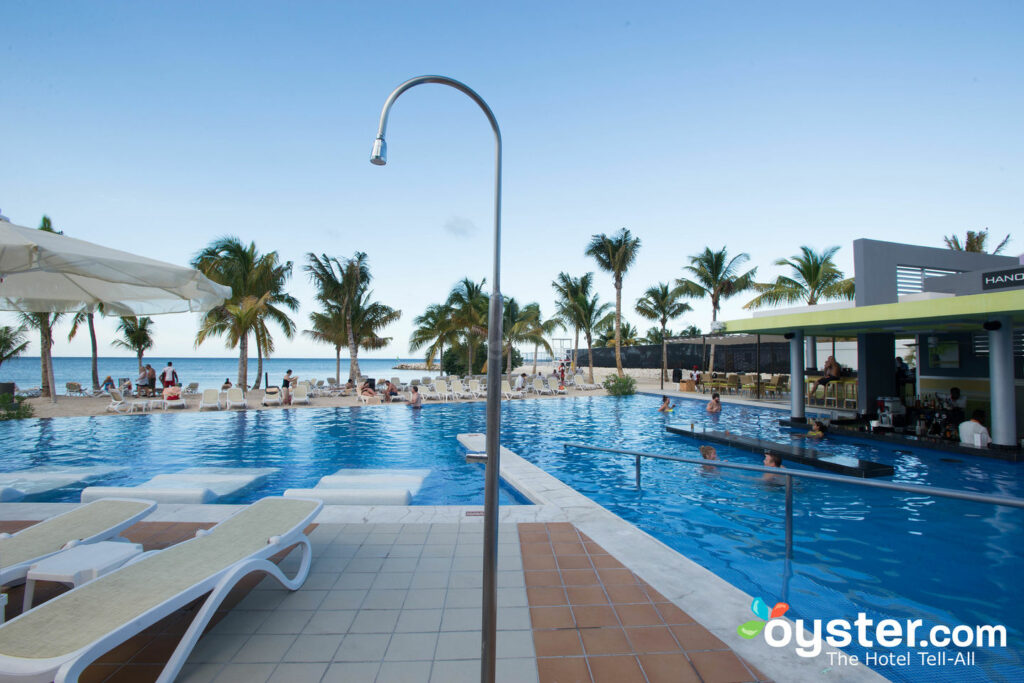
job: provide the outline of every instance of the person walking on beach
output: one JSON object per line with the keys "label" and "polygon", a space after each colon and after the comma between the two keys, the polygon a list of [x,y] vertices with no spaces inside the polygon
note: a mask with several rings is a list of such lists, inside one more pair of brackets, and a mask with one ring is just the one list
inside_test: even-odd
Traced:
{"label": "person walking on beach", "polygon": [[162,388],[166,388],[170,386],[176,386],[178,382],[178,376],[173,367],[173,363],[169,360],[166,367],[162,372],[161,375]]}

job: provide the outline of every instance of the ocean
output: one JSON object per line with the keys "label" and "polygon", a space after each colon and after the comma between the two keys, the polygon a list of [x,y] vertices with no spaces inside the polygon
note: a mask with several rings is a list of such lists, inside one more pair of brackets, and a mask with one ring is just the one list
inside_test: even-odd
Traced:
{"label": "ocean", "polygon": [[[200,388],[219,388],[227,378],[236,383],[238,371],[238,358],[213,358],[145,356],[143,362],[152,364],[159,374],[168,361],[172,361],[181,383],[199,382]],[[289,368],[300,380],[311,378],[324,379],[335,374],[335,360],[331,358],[282,358],[273,357],[264,360],[263,369],[269,376],[271,384],[280,384],[285,373]],[[53,360],[56,392],[63,395],[66,382],[79,382],[86,388],[91,387],[91,359],[87,357],[55,357]],[[15,382],[19,388],[39,387],[41,377],[39,357],[23,356],[4,362],[0,368],[0,382]],[[360,370],[364,376],[379,378],[399,377],[403,382],[428,375],[437,376],[437,372],[392,369],[398,363],[423,363],[423,359],[400,359],[359,358]],[[139,372],[135,357],[101,357],[97,360],[100,383],[108,374],[117,382],[119,378],[129,377],[134,384]],[[248,366],[248,378],[250,385],[254,382],[257,365],[256,359],[250,359]],[[347,358],[342,358],[341,365],[342,382],[348,378],[349,363]]]}

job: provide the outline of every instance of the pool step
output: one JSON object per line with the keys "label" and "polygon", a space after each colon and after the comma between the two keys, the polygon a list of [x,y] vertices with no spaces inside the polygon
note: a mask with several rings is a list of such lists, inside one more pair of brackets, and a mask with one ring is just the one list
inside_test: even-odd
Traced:
{"label": "pool step", "polygon": [[668,426],[666,430],[672,433],[701,440],[735,447],[758,453],[769,452],[780,455],[787,460],[833,473],[862,478],[870,478],[894,475],[894,468],[890,465],[848,456],[838,455],[800,445],[780,443],[758,438],[717,431],[699,432],[681,428]]}
{"label": "pool step", "polygon": [[[486,454],[485,434],[481,433],[463,433],[457,435],[457,439],[462,446],[468,451],[466,458],[466,462],[486,462],[487,459]],[[513,452],[501,445],[500,454],[503,456]]]}

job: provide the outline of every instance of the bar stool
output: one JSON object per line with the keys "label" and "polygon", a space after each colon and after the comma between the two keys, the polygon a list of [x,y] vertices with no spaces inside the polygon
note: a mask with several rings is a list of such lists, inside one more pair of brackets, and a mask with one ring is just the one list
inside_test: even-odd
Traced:
{"label": "bar stool", "polygon": [[844,382],[844,393],[843,408],[850,408],[850,404],[852,403],[852,408],[856,411],[858,402],[858,386],[856,380],[849,382]]}

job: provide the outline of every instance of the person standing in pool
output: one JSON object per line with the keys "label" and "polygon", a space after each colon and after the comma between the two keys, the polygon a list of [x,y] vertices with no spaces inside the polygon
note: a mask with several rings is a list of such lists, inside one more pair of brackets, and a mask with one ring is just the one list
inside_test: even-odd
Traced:
{"label": "person standing in pool", "polygon": [[422,396],[418,390],[418,386],[414,385],[411,388],[411,395],[409,405],[412,408],[422,408]]}
{"label": "person standing in pool", "polygon": [[714,414],[720,413],[722,409],[722,406],[719,394],[716,392],[712,394],[712,397],[706,407],[706,412]]}
{"label": "person standing in pool", "polygon": [[670,404],[669,398],[667,396],[663,396],[661,405],[657,409],[658,412],[664,413],[673,412],[674,406]]}

